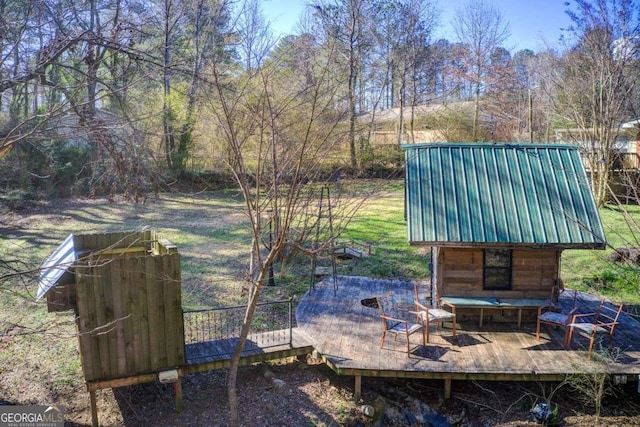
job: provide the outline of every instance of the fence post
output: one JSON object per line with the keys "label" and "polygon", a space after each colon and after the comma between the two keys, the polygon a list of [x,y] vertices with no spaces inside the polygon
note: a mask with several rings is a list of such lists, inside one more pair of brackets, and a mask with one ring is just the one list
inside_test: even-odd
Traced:
{"label": "fence post", "polygon": [[292,305],[293,297],[289,297],[288,305],[289,315],[289,344],[291,348],[292,346],[292,340],[293,316]]}
{"label": "fence post", "polygon": [[[183,332],[182,337],[183,353],[185,356],[185,362],[187,353],[186,348],[186,342],[187,338],[186,333],[185,316],[185,312],[184,309],[181,309]],[[189,328],[190,332],[191,328]]]}

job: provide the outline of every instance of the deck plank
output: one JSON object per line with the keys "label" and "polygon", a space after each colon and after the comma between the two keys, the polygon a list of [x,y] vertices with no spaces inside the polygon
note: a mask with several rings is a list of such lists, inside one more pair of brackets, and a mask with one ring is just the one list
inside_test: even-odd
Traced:
{"label": "deck plank", "polygon": [[[273,331],[265,333],[252,334],[248,339],[243,350],[242,358],[250,358],[254,356],[261,356],[265,360],[269,360],[272,353],[276,359],[276,356],[287,355],[289,351],[293,355],[301,354],[301,350],[307,349],[309,353],[311,349],[310,340],[303,330],[296,328],[292,328],[292,342],[290,345],[286,339],[275,340],[273,337],[274,333],[280,336],[289,331]],[[185,344],[185,350],[186,364],[191,365],[208,364],[214,362],[223,362],[230,361],[239,338],[226,338],[209,341]]]}
{"label": "deck plank", "polygon": [[[382,332],[377,309],[362,306],[361,300],[392,292],[409,307],[413,299],[411,282],[395,280],[374,280],[356,277],[339,277],[338,289],[334,296],[333,284],[328,281],[321,281],[301,299],[296,311],[297,326],[310,338],[311,343],[337,372],[367,375],[432,377],[482,375],[510,376],[561,375],[583,372],[594,367],[586,359],[585,340],[575,339],[570,351],[563,348],[563,331],[543,329],[539,343],[535,339],[535,322],[523,322],[521,328],[517,328],[517,316],[509,324],[487,320],[481,329],[476,322],[459,322],[458,339],[453,339],[450,328],[431,328],[429,344],[422,346],[420,333],[411,335],[412,351],[408,358],[406,352],[406,343],[400,336],[396,342],[390,334],[385,341],[383,350],[378,347]],[[625,314],[623,321],[616,330],[613,343],[622,350],[622,355],[616,363],[606,363],[606,370],[612,373],[640,374],[640,322]],[[581,293],[581,312],[597,307],[597,298]]]}

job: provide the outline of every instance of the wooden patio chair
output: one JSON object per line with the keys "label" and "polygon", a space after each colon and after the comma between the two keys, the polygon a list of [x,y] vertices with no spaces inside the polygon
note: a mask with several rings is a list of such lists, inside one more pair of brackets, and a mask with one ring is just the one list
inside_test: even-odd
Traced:
{"label": "wooden patio chair", "polygon": [[455,308],[450,311],[446,310],[442,307],[443,303],[437,294],[437,289],[430,284],[426,285],[422,285],[417,282],[414,285],[414,292],[416,311],[418,315],[418,319],[425,327],[426,342],[429,342],[430,325],[435,323],[437,331],[438,326],[445,322],[452,322],[452,327],[453,337],[456,337],[456,321]]}
{"label": "wooden patio chair", "polygon": [[589,339],[589,347],[587,360],[591,360],[591,354],[596,340],[604,337],[608,337],[609,343],[609,351],[613,350],[613,336],[615,328],[619,323],[619,318],[624,306],[621,304],[616,304],[607,302],[602,298],[599,306],[595,312],[582,314],[575,314],[572,319],[569,325],[570,329],[568,342],[570,345],[575,331],[580,335]]}
{"label": "wooden patio chair", "polygon": [[430,307],[433,306],[434,294],[436,290],[434,286],[430,283],[421,283],[415,280],[414,285],[414,294],[415,300],[423,305]]}
{"label": "wooden patio chair", "polygon": [[404,335],[407,342],[407,357],[410,353],[410,336],[416,332],[422,331],[423,340],[422,341],[424,346],[426,344],[423,324],[412,323],[402,318],[396,297],[390,292],[389,294],[382,296],[376,298],[383,328],[382,337],[380,343],[380,348],[383,348],[385,339],[387,333],[392,333],[395,335],[394,340],[397,340],[397,335]]}
{"label": "wooden patio chair", "polygon": [[573,304],[573,308],[567,312],[563,312],[559,306],[553,303],[553,294],[556,290],[555,285],[552,294],[552,301],[538,308],[536,334],[536,341],[540,342],[540,333],[541,325],[544,324],[553,327],[562,328],[564,331],[564,337],[563,341],[565,348],[569,348],[569,336],[570,329],[569,325],[573,322],[573,317],[577,311],[577,297],[578,291],[574,289]]}

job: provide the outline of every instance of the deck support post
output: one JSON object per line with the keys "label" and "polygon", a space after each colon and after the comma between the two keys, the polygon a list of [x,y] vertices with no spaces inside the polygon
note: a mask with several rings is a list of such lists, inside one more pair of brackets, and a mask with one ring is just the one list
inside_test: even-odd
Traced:
{"label": "deck support post", "polygon": [[98,427],[99,423],[98,422],[98,415],[97,408],[96,391],[92,390],[89,392],[90,396],[90,402],[91,412],[92,426],[94,427]]}
{"label": "deck support post", "polygon": [[355,388],[354,399],[356,400],[360,399],[362,390],[362,376],[360,375],[355,375]]}
{"label": "deck support post", "polygon": [[452,379],[450,376],[444,378],[444,397],[445,399],[449,399],[451,397],[451,393]]}
{"label": "deck support post", "polygon": [[175,400],[176,410],[178,413],[182,412],[183,408],[182,389],[181,377],[179,376],[174,385]]}

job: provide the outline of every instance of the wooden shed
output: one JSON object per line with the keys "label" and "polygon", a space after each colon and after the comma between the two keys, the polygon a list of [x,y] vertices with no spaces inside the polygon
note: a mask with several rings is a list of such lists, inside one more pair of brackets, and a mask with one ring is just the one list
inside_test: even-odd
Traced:
{"label": "wooden shed", "polygon": [[48,311],[75,310],[83,372],[87,382],[111,380],[136,375],[173,369],[185,363],[183,321],[182,323],[180,255],[175,245],[163,239],[153,230],[137,232],[124,232],[97,234],[71,234],[43,264],[37,298],[47,297]]}
{"label": "wooden shed", "polygon": [[[436,143],[404,146],[406,158],[406,196],[409,244],[431,246],[431,283],[436,284],[440,297],[464,300],[461,305],[486,304],[490,308],[531,308],[539,300],[551,298],[553,287],[561,282],[561,252],[566,249],[605,249],[605,237],[599,216],[577,148],[571,145],[526,144]],[[494,311],[496,319],[513,316],[513,311]],[[468,310],[470,316],[478,310]]]}

